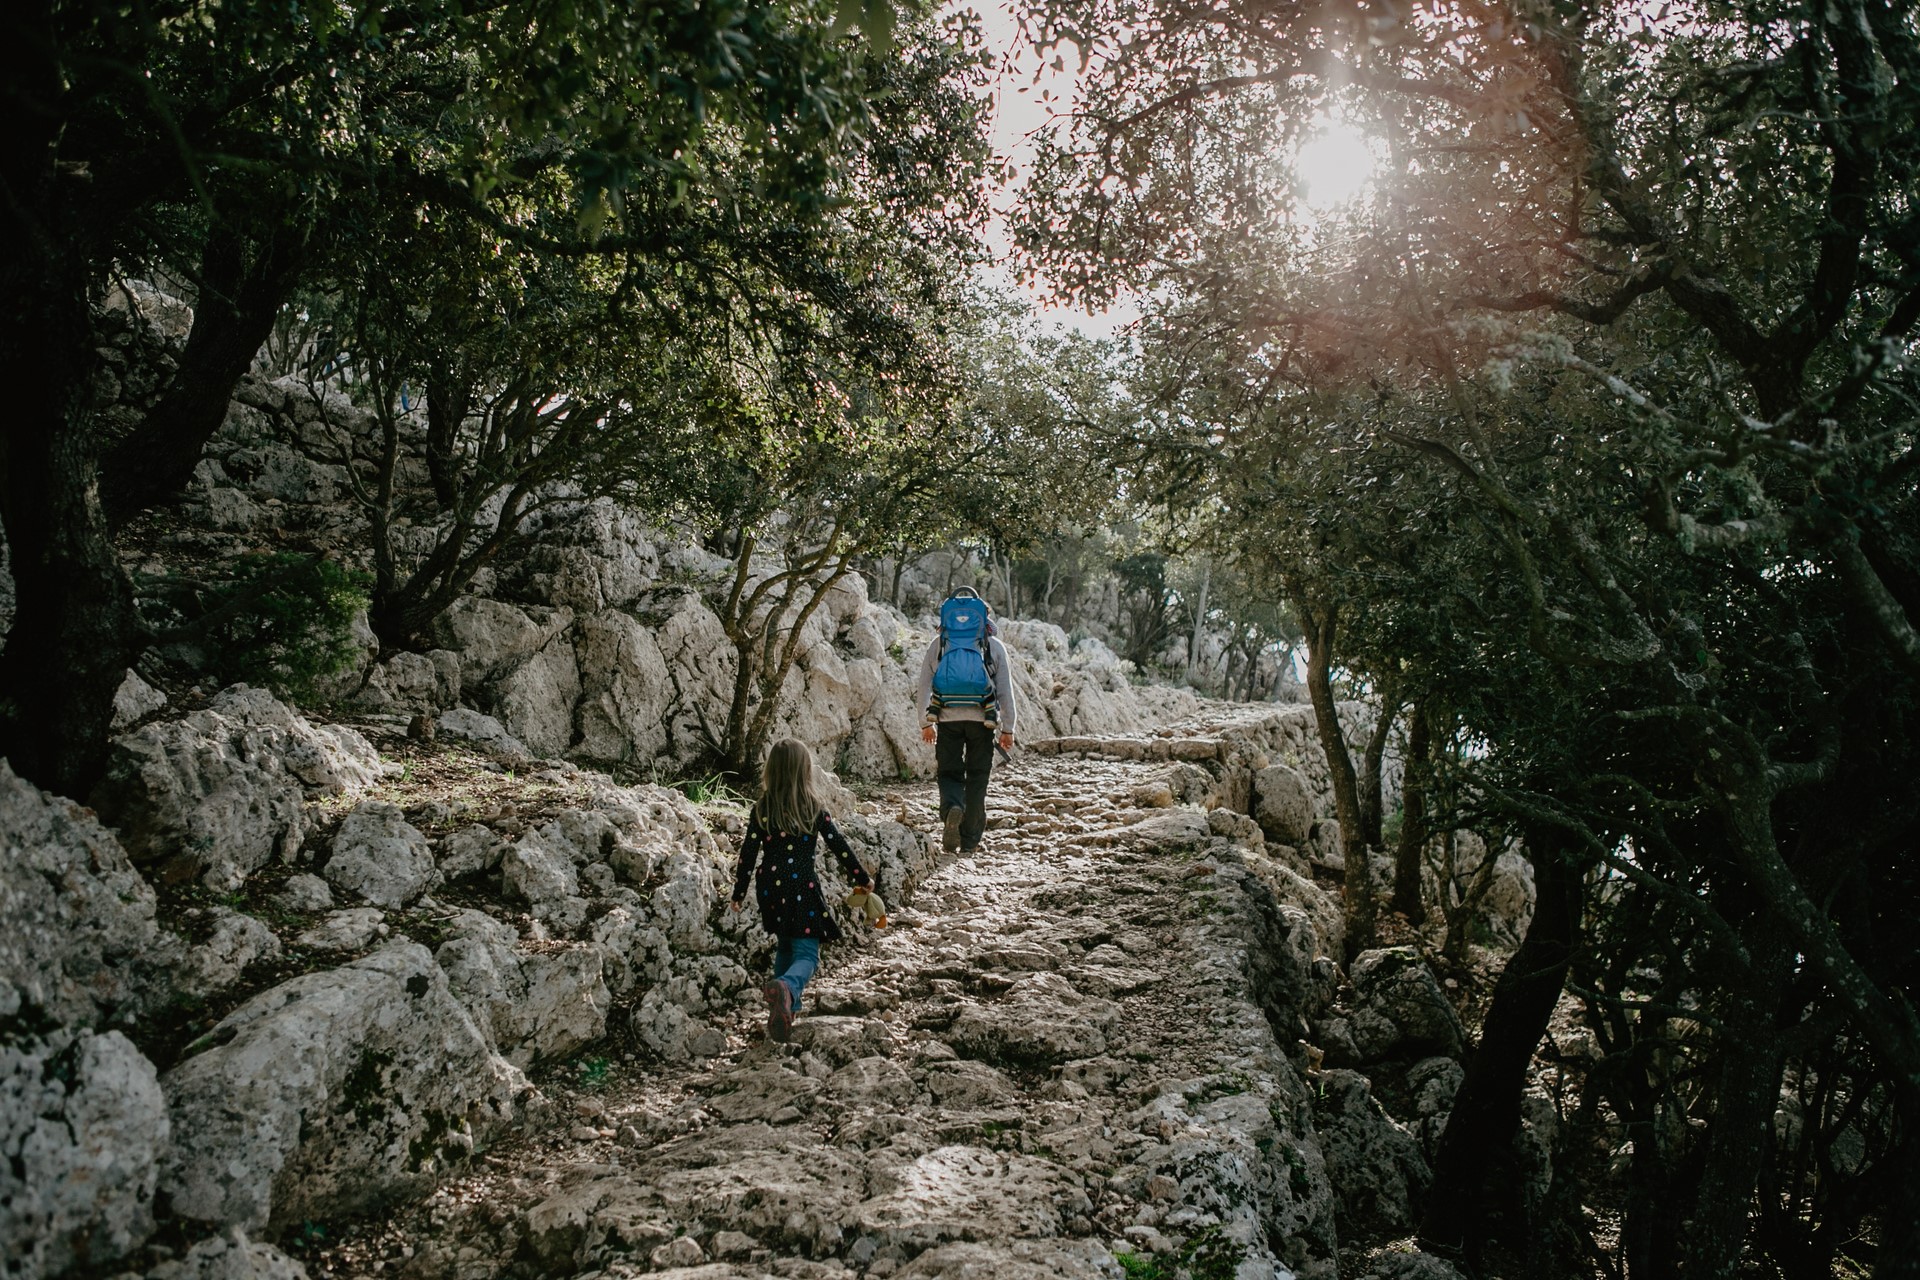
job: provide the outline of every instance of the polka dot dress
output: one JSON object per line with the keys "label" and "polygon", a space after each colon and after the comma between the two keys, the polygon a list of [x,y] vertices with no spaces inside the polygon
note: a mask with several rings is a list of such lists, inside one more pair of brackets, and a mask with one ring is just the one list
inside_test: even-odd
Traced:
{"label": "polka dot dress", "polygon": [[735,877],[734,898],[743,898],[751,876],[764,927],[776,936],[833,941],[841,936],[819,892],[814,852],[821,839],[839,857],[844,870],[854,885],[870,887],[870,880],[842,833],[824,811],[811,831],[800,834],[765,830],[757,810],[750,815]]}

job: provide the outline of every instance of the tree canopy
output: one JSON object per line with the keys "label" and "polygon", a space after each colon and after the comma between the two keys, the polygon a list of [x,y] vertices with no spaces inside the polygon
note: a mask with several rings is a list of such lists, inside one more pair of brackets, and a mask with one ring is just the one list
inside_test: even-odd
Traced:
{"label": "tree canopy", "polygon": [[[1679,1047],[1682,1062],[1642,1086],[1597,1073],[1595,1112],[1653,1126],[1632,1153],[1636,1186],[1618,1257],[1631,1273],[1731,1274],[1751,1248],[1785,1270],[1829,1267],[1864,1208],[1837,1171],[1807,1181],[1766,1129],[1783,1075],[1847,1073],[1855,1098],[1882,1088],[1909,1135],[1920,1118],[1911,946],[1891,943],[1894,918],[1911,911],[1916,643],[1913,328],[1920,309],[1913,194],[1920,151],[1920,27],[1906,4],[1190,5],[1127,2],[1035,6],[1030,32],[1087,58],[1081,94],[1036,163],[1022,244],[1077,297],[1144,296],[1144,377],[1164,407],[1148,446],[1174,484],[1230,520],[1229,545],[1269,567],[1298,599],[1315,668],[1340,667],[1411,699],[1431,724],[1469,740],[1467,803],[1526,839],[1539,877],[1587,923],[1568,934],[1566,910],[1544,911],[1532,975],[1576,973],[1589,1014],[1623,1062]],[[1494,1011],[1449,1132],[1422,1233],[1432,1245],[1475,1257],[1504,1230],[1509,1248],[1553,1237],[1484,1209],[1499,1196],[1496,1153],[1517,1122],[1513,1063],[1532,1052],[1553,1004],[1517,987]],[[1302,182],[1303,150],[1337,133],[1372,177],[1349,202],[1316,204]],[[1880,1274],[1912,1255],[1904,1190],[1880,1210]],[[1910,1136],[1878,1149],[1885,1184],[1911,1185],[1919,1148]],[[1674,1106],[1711,1122],[1699,1147],[1659,1126]],[[1713,1012],[1714,1037],[1680,1031],[1691,1001]],[[1371,909],[1365,875],[1347,881],[1349,915]]]}

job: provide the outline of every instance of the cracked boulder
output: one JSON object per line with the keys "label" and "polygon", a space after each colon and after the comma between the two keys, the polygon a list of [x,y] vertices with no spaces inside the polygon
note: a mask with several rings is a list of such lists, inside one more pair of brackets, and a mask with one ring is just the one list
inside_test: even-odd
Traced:
{"label": "cracked boulder", "polygon": [[176,1139],[166,1158],[161,1183],[179,1217],[252,1230],[369,1211],[419,1194],[511,1122],[530,1087],[518,1070],[493,1053],[425,947],[400,941],[337,969],[304,974],[263,993],[226,1017],[162,1079]]}
{"label": "cracked boulder", "polygon": [[1417,1224],[1420,1201],[1432,1177],[1413,1137],[1383,1110],[1365,1076],[1345,1069],[1322,1072],[1313,1102],[1314,1130],[1336,1196],[1336,1220],[1341,1240],[1349,1242],[1387,1238],[1404,1233]]}
{"label": "cracked boulder", "polygon": [[592,943],[548,945],[536,951],[521,948],[516,930],[478,910],[461,910],[450,927],[453,936],[439,948],[435,958],[448,975],[449,985],[502,1056],[524,1070],[537,1061],[561,1058],[600,1039],[605,1034],[610,995],[603,976],[603,949]]}
{"label": "cracked boulder", "polygon": [[379,775],[378,755],[362,735],[343,726],[315,725],[264,691],[237,684],[219,693],[205,708],[182,719],[151,723],[113,741],[106,776],[92,799],[136,863],[167,862],[169,874],[198,878],[209,887],[229,892],[276,856],[290,861],[308,830],[307,799],[355,793],[369,788]]}
{"label": "cracked boulder", "polygon": [[1360,1063],[1371,1063],[1393,1058],[1417,1058],[1435,1055],[1458,1058],[1464,1050],[1466,1032],[1428,964],[1414,948],[1402,946],[1364,952],[1354,960],[1351,975],[1354,997],[1349,1020],[1353,1045]]}
{"label": "cracked boulder", "polygon": [[341,822],[323,873],[328,883],[374,906],[393,910],[404,906],[437,884],[440,878],[427,838],[406,821],[400,809],[387,801],[363,801]]}
{"label": "cracked boulder", "polygon": [[156,897],[112,835],[80,805],[38,790],[0,761],[0,919],[0,1020],[34,1013],[56,1025],[95,1024],[115,1013],[141,1008],[163,993],[158,989],[180,957],[178,940],[156,927]]}
{"label": "cracked boulder", "polygon": [[168,1114],[153,1065],[122,1035],[56,1030],[42,1036],[10,1036],[0,1042],[0,1260],[8,1280],[36,1280],[76,1269],[91,1270],[121,1259],[144,1242],[153,1230],[153,1194],[169,1132]]}

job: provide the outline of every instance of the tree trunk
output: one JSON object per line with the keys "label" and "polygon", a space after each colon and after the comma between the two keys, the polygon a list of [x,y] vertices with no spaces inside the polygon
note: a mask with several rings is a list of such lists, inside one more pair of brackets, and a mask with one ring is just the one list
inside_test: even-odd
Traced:
{"label": "tree trunk", "polygon": [[1208,605],[1211,581],[1211,565],[1209,561],[1204,570],[1197,603],[1194,608],[1187,655],[1186,680],[1191,684],[1199,662],[1203,627]]}
{"label": "tree trunk", "polygon": [[0,448],[0,522],[4,522],[15,592],[15,616],[0,656],[0,752],[20,775],[51,791],[82,799],[104,769],[115,692],[136,655],[138,632],[130,583],[118,565],[98,490],[98,461],[90,390],[91,332],[84,283],[43,278],[38,296],[13,290],[0,351],[0,378],[10,388],[12,419]]}
{"label": "tree trunk", "polygon": [[1910,1080],[1895,1085],[1894,1099],[1896,1143],[1885,1160],[1880,1182],[1886,1191],[1880,1214],[1881,1232],[1873,1280],[1913,1280],[1920,1275],[1920,1083]]}
{"label": "tree trunk", "polygon": [[291,227],[240,228],[219,219],[208,231],[193,325],[168,388],[137,429],[109,447],[101,462],[101,501],[116,527],[151,506],[164,501],[187,485],[203,455],[206,443],[224,422],[234,389],[269,335],[278,312],[290,294],[304,258],[305,238]]}
{"label": "tree trunk", "polygon": [[1765,908],[1757,902],[1739,926],[1741,941],[1752,961],[1752,970],[1725,984],[1718,1012],[1724,1031],[1718,1048],[1714,1111],[1706,1137],[1706,1156],[1694,1206],[1684,1234],[1682,1273],[1690,1280],[1727,1280],[1738,1272],[1753,1220],[1754,1196],[1764,1162],[1770,1155],[1784,1059],[1779,1033],[1779,1006],[1792,978],[1794,959],[1791,938]]}
{"label": "tree trunk", "polygon": [[[92,211],[91,178],[54,168],[59,121],[51,113],[15,112],[0,143],[0,237],[8,247],[0,259],[0,386],[7,387],[9,420],[0,437],[0,510],[15,588],[15,614],[0,654],[0,752],[16,772],[44,788],[82,798],[104,768],[114,693],[136,653],[138,630],[130,584],[118,565],[98,491],[98,453],[92,388],[96,368],[90,301],[97,282],[82,220]],[[62,100],[61,69],[54,64],[53,5],[10,5],[0,27],[18,64],[8,70],[15,102]]]}
{"label": "tree trunk", "polygon": [[1509,1222],[1515,1231],[1525,1232],[1526,1224],[1512,1219],[1517,1202],[1512,1145],[1520,1120],[1520,1103],[1528,1066],[1558,999],[1579,938],[1584,886],[1582,871],[1570,862],[1557,832],[1529,832],[1536,873],[1537,903],[1523,943],[1504,967],[1436,1153],[1433,1180],[1419,1228],[1420,1247],[1445,1257],[1474,1261],[1499,1224]]}
{"label": "tree trunk", "polygon": [[1383,777],[1384,755],[1393,724],[1398,714],[1400,702],[1395,680],[1388,680],[1382,684],[1379,714],[1364,750],[1362,767],[1359,779],[1359,807],[1362,835],[1369,848],[1384,848]]}
{"label": "tree trunk", "polygon": [[1426,844],[1430,836],[1427,800],[1428,772],[1431,765],[1431,746],[1427,707],[1424,700],[1414,703],[1410,718],[1407,756],[1403,777],[1403,818],[1395,853],[1395,873],[1390,909],[1403,915],[1416,927],[1424,923],[1425,913],[1422,897],[1422,861]]}
{"label": "tree trunk", "polygon": [[1349,961],[1374,944],[1376,912],[1369,865],[1369,853],[1362,830],[1357,778],[1349,749],[1339,722],[1331,685],[1332,652],[1338,629],[1338,606],[1318,608],[1302,597],[1293,602],[1307,632],[1309,651],[1307,676],[1319,740],[1327,760],[1342,837],[1346,931],[1345,957]]}

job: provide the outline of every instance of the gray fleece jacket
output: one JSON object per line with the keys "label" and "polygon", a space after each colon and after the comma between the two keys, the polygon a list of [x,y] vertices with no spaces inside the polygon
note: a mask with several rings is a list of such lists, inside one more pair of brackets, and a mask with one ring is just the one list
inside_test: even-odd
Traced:
{"label": "gray fleece jacket", "polygon": [[[998,732],[1005,734],[1016,734],[1018,709],[1012,678],[1012,665],[1008,651],[998,637],[988,637],[989,655],[994,673]],[[937,635],[925,650],[920,667],[916,692],[916,708],[923,722],[929,718],[933,676],[941,650],[941,640]],[[986,713],[979,707],[964,706],[943,708],[939,719],[954,722],[965,721],[984,722]]]}

